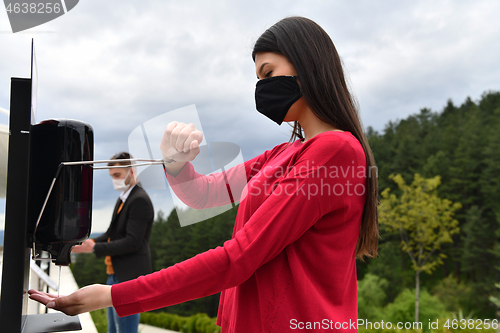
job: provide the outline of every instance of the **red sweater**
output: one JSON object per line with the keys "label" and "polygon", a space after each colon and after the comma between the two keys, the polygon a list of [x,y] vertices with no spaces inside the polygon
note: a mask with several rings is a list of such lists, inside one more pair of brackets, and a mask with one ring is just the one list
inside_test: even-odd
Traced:
{"label": "red sweater", "polygon": [[365,199],[367,170],[364,152],[359,142],[348,132],[331,131],[322,133],[303,143],[282,144],[228,171],[225,178],[221,173],[205,176],[197,174],[189,162],[177,177],[166,176],[175,193],[187,204],[199,208],[227,204],[226,180],[240,173],[237,168],[244,168],[248,183],[243,189],[241,198],[235,191],[238,186],[231,186],[233,198],[240,201],[232,239],[225,242],[223,246],[213,249],[170,267],[146,276],[111,286],[113,305],[120,316],[143,312],[222,292],[217,322],[222,328],[222,332],[286,332],[304,329],[324,332],[337,330],[357,332],[355,324],[357,317],[357,295],[355,251]]}

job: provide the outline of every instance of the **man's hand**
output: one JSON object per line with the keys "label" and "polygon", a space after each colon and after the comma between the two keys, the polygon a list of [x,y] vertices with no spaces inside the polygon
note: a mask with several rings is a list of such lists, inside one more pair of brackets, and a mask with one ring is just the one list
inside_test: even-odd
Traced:
{"label": "man's hand", "polygon": [[81,289],[67,296],[58,296],[35,290],[29,290],[28,293],[30,298],[43,304],[50,308],[60,311],[71,316],[112,306],[111,291],[111,286],[95,284],[81,288]]}
{"label": "man's hand", "polygon": [[92,253],[95,243],[93,240],[87,239],[81,245],[77,245],[72,248],[72,253]]}

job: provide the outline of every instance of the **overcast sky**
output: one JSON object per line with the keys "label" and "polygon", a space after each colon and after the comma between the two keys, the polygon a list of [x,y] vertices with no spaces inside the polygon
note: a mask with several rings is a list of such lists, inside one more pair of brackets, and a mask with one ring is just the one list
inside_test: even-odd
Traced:
{"label": "overcast sky", "polygon": [[[425,107],[439,112],[450,98],[459,105],[469,96],[475,101],[487,90],[500,91],[500,19],[500,1],[338,1],[328,0],[296,1],[223,1],[109,0],[103,1],[81,0],[73,10],[55,20],[20,33],[12,34],[6,11],[0,8],[0,107],[9,109],[10,77],[30,77],[30,39],[34,37],[38,67],[37,120],[67,118],[85,121],[93,126],[95,137],[94,159],[107,159],[116,152],[128,149],[128,138],[134,129],[151,119],[173,110],[195,104],[207,142],[230,142],[239,145],[245,161],[288,139],[290,130],[286,123],[279,127],[256,111],[254,102],[255,70],[251,55],[253,44],[262,32],[283,17],[298,15],[308,17],[320,24],[331,36],[344,63],[352,90],[358,101],[364,126],[382,131],[388,122],[404,118]],[[106,231],[118,192],[114,191],[107,171],[95,171],[93,232]],[[170,211],[173,204],[168,190],[148,190],[157,210]],[[3,226],[5,199],[0,201],[0,230]],[[0,123],[8,124],[8,117],[0,116]]]}

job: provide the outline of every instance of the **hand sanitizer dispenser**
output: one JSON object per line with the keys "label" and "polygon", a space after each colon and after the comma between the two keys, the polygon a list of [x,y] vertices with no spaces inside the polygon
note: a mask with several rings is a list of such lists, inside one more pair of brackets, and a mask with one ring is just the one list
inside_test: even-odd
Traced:
{"label": "hand sanitizer dispenser", "polygon": [[38,253],[42,250],[49,252],[55,265],[69,265],[71,248],[88,238],[91,230],[92,200],[92,184],[93,172],[92,165],[62,165],[63,162],[93,161],[93,131],[91,126],[84,122],[66,119],[58,120],[44,120],[32,127],[30,133],[30,158],[28,200],[28,234],[32,237],[27,241],[34,244],[34,252]]}

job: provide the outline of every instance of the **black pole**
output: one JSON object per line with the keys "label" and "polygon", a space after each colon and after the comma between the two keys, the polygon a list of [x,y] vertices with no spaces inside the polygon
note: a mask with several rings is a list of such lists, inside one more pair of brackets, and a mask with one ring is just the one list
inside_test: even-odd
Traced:
{"label": "black pole", "polygon": [[0,307],[0,332],[10,333],[15,332],[21,332],[26,320],[28,299],[27,292],[29,285],[30,253],[30,247],[26,238],[27,230],[28,175],[29,159],[29,133],[31,125],[31,79],[11,78],[10,130],[9,143],[6,202],[2,280]]}

